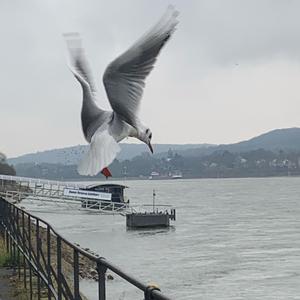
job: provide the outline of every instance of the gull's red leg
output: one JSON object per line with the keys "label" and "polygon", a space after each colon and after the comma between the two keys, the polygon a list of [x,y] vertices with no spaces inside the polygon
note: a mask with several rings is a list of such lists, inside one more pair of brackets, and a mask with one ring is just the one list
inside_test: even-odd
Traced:
{"label": "gull's red leg", "polygon": [[106,178],[111,177],[112,177],[112,175],[110,171],[106,166],[105,168],[103,168],[101,172]]}

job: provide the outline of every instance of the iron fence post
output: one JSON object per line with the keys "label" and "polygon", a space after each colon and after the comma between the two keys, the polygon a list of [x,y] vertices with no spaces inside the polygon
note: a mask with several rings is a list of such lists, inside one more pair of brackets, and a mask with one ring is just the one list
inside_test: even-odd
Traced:
{"label": "iron fence post", "polygon": [[[25,217],[23,209],[22,212],[22,244],[24,251],[26,247],[25,242]],[[25,255],[23,255],[23,273],[24,285],[25,289],[27,288],[27,284],[26,279],[27,281],[26,274],[26,262]]]}
{"label": "iron fence post", "polygon": [[[21,276],[21,267],[20,263],[21,265],[20,250],[18,246],[17,249],[17,256],[18,272],[18,277],[20,280]],[[20,243],[21,238],[20,235],[19,213],[19,210],[17,207],[17,241],[19,245]]]}
{"label": "iron fence post", "polygon": [[13,266],[15,270],[16,262],[16,251],[15,236],[16,238],[15,231],[15,208],[13,205],[12,210],[12,223],[11,230],[12,240],[12,244],[13,250],[12,248],[13,257],[12,262],[13,260]]}
{"label": "iron fence post", "polygon": [[[9,244],[9,235],[7,229],[6,231],[6,250],[8,254],[9,252],[10,247]],[[7,222],[6,225],[7,227]]]}
{"label": "iron fence post", "polygon": [[61,237],[57,236],[57,277],[58,295],[58,300],[61,300],[62,298],[62,269],[61,252]]}
{"label": "iron fence post", "polygon": [[[38,271],[40,271],[41,271],[40,264],[40,244],[39,227],[39,221],[37,218],[36,223],[36,251],[37,263],[37,267]],[[40,300],[41,284],[40,276],[39,272],[38,272],[37,273],[37,286],[38,300]]]}
{"label": "iron fence post", "polygon": [[21,275],[21,271],[20,262],[21,258],[20,255],[20,251],[18,247],[17,248],[17,258],[18,272],[18,277],[20,281]]}
{"label": "iron fence post", "polygon": [[107,267],[102,264],[101,261],[98,261],[97,263],[98,281],[98,292],[99,300],[105,300],[106,298],[105,274],[107,269]]}
{"label": "iron fence post", "polygon": [[48,289],[48,299],[50,300],[51,298],[51,291],[50,286],[52,281],[51,280],[51,239],[50,228],[48,224],[47,227],[47,271]]}
{"label": "iron fence post", "polygon": [[80,299],[79,284],[79,255],[77,249],[74,248],[73,252],[73,256],[74,274],[74,299],[76,300]]}
{"label": "iron fence post", "polygon": [[[33,260],[32,259],[32,253],[31,232],[31,217],[32,216],[28,215],[28,241],[29,257],[29,261]],[[28,263],[29,269],[29,275],[30,293],[30,300],[32,300],[33,296],[32,294],[33,290],[32,281],[32,267],[30,263]]]}
{"label": "iron fence post", "polygon": [[10,204],[8,205],[9,211],[8,218],[8,222],[7,226],[8,225],[9,241],[9,249],[10,255],[11,257],[13,253],[12,249],[13,250],[12,244],[11,229],[12,228],[11,223],[12,222],[11,218],[12,214],[11,212],[11,208]]}
{"label": "iron fence post", "polygon": [[6,248],[8,254],[9,252],[9,236],[7,228],[8,230],[8,206],[6,201],[5,208],[5,218],[6,234]]}

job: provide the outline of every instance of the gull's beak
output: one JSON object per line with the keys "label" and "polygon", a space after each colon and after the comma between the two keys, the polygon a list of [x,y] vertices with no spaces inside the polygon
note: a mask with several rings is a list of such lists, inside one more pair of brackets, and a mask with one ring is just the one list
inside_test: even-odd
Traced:
{"label": "gull's beak", "polygon": [[150,141],[148,144],[148,146],[149,148],[152,154],[153,154],[153,149]]}

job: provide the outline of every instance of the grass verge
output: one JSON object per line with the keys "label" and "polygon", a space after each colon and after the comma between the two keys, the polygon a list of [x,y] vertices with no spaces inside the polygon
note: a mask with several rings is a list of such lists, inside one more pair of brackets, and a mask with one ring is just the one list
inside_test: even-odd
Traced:
{"label": "grass verge", "polygon": [[0,267],[6,267],[11,266],[12,262],[12,258],[11,257],[6,251],[6,247],[3,236],[0,233]]}

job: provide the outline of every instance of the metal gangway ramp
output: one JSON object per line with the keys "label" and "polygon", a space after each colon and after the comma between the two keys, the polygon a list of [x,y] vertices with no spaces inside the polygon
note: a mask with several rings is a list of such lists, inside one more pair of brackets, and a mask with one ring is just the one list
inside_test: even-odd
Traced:
{"label": "metal gangway ramp", "polygon": [[129,205],[126,203],[116,203],[103,200],[91,200],[91,198],[66,196],[64,192],[67,189],[72,189],[76,190],[85,189],[87,186],[79,183],[48,180],[42,179],[4,175],[0,175],[0,196],[12,203],[19,203],[24,199],[28,199],[33,201],[48,202],[53,202],[63,204],[74,207],[78,207],[78,209],[109,214],[123,214],[127,211],[129,211]]}

